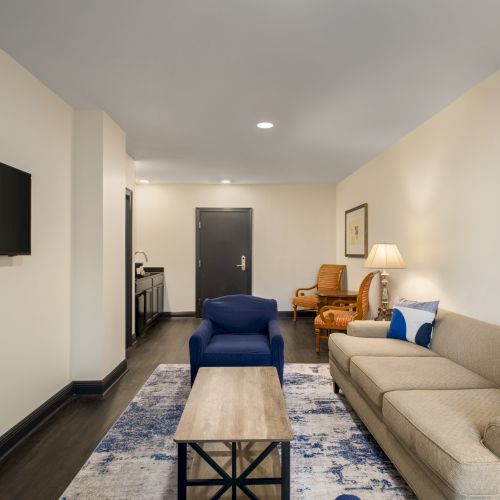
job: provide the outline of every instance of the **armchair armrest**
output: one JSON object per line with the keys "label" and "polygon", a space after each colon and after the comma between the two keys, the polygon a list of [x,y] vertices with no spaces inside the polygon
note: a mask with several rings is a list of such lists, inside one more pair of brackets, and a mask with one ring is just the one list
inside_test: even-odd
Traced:
{"label": "armchair armrest", "polygon": [[327,308],[331,306],[337,309],[339,307],[348,306],[353,307],[357,307],[357,302],[351,300],[351,301],[344,299],[337,299],[332,303],[327,306]]}
{"label": "armchair armrest", "polygon": [[198,370],[201,365],[203,354],[212,337],[213,331],[211,320],[204,319],[192,335],[189,342],[191,373],[191,384],[193,384]]}
{"label": "armchair armrest", "polygon": [[387,334],[390,324],[390,322],[385,321],[363,320],[356,320],[348,324],[347,331],[347,335],[352,336],[358,337],[377,338],[385,338]]}
{"label": "armchair armrest", "polygon": [[[295,296],[298,297],[300,292],[305,291],[313,290],[313,289],[317,288],[317,284],[314,285],[310,287],[304,288],[298,288],[295,293]],[[303,293],[302,295],[304,295]]]}
{"label": "armchair armrest", "polygon": [[274,319],[269,321],[268,330],[269,338],[271,349],[271,357],[272,365],[275,366],[278,372],[280,383],[283,384],[284,351],[284,341],[280,329],[278,320]]}

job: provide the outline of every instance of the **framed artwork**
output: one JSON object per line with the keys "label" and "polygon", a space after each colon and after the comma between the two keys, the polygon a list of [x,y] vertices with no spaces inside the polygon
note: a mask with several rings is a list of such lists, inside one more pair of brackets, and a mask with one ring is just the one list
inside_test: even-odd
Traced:
{"label": "framed artwork", "polygon": [[365,203],[346,211],[345,214],[345,256],[362,258],[367,256],[368,250],[368,204]]}

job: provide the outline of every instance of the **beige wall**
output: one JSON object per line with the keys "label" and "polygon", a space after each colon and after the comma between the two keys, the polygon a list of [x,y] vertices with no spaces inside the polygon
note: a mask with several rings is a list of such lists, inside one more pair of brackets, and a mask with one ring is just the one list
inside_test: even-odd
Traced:
{"label": "beige wall", "polygon": [[91,373],[99,372],[102,361],[101,339],[103,334],[102,320],[103,306],[102,272],[103,272],[102,249],[103,230],[102,225],[103,196],[102,177],[102,112],[97,110],[76,110],[74,126],[74,154],[72,206],[72,306],[71,325],[72,336],[71,347],[72,380],[92,380]]}
{"label": "beige wall", "polygon": [[369,243],[384,242],[397,243],[409,269],[391,271],[392,297],[397,293],[416,299],[440,299],[443,307],[498,324],[500,320],[498,301],[500,231],[498,220],[500,210],[500,72],[497,72],[375,159],[337,185],[337,254],[339,262],[348,263],[349,283],[351,288],[358,285],[362,277],[369,270],[362,268],[364,259],[344,259],[344,211],[365,202],[369,204]]}
{"label": "beige wall", "polygon": [[141,185],[136,187],[135,242],[136,249],[146,251],[150,259],[149,265],[166,267],[166,289],[165,308],[170,311],[193,311],[195,307],[195,207],[253,207],[253,293],[258,296],[277,298],[279,310],[291,310],[291,297],[296,288],[313,284],[320,264],[335,261],[335,205],[334,186],[250,185]]}
{"label": "beige wall", "polygon": [[[126,164],[126,174],[125,178],[126,188],[134,192],[135,190],[135,175],[136,169],[135,160],[131,156],[127,155]],[[135,272],[135,268],[134,259],[132,259],[132,319],[132,331],[135,335],[135,278],[134,280]],[[134,215],[132,221],[132,256],[135,252],[134,243],[134,238],[135,228]],[[133,193],[132,200],[132,212],[135,213],[135,199]]]}
{"label": "beige wall", "polygon": [[100,378],[106,377],[119,363],[125,359],[125,228],[125,194],[127,162],[125,132],[104,112],[103,118],[103,268],[104,327],[103,348],[103,365]]}
{"label": "beige wall", "polygon": [[[393,296],[398,292],[414,299],[440,299],[444,307],[500,324],[500,314],[496,303],[500,269],[497,263],[500,236],[497,219],[500,208],[500,71],[485,81],[335,187],[294,185],[223,186],[215,185],[137,186],[135,193],[135,248],[148,252],[151,265],[166,266],[166,310],[193,311],[195,303],[195,207],[250,207],[254,208],[253,294],[277,298],[280,310],[291,310],[290,299],[295,287],[312,284],[321,262],[347,262],[349,287],[356,288],[365,272],[362,259],[344,259],[344,211],[366,201],[369,205],[369,243],[392,241],[398,243],[409,269],[391,272]],[[0,436],[72,380],[102,378],[124,358],[124,185],[133,186],[131,163],[125,156],[125,134],[105,115],[73,131],[74,110],[0,50],[0,161],[32,173],[32,256],[0,259]],[[87,277],[82,288],[72,289],[72,251],[86,258],[77,264],[79,275]],[[102,166],[82,177],[82,171],[72,170],[73,142],[80,160]],[[85,302],[82,312],[70,305],[71,290]],[[93,145],[85,153],[77,152],[80,133]],[[84,193],[82,205],[75,206],[75,195]],[[72,228],[84,231],[72,243]],[[79,359],[72,370],[70,352]],[[71,340],[71,325],[80,336]],[[97,333],[95,345],[85,339]],[[86,230],[93,243],[87,246]]]}
{"label": "beige wall", "polygon": [[133,164],[126,158],[125,133],[102,111],[75,111],[0,49],[0,162],[6,163],[32,174],[32,256],[0,257],[0,409],[0,436],[73,380],[100,380],[125,358],[124,268],[125,178],[133,184]]}
{"label": "beige wall", "polygon": [[74,380],[98,380],[103,378],[125,358],[125,278],[124,274],[125,260],[125,183],[127,162],[125,146],[125,134],[106,114],[98,110],[75,110],[75,118],[73,203],[72,308],[72,335],[71,352],[72,375]]}
{"label": "beige wall", "polygon": [[135,161],[131,156],[127,154],[126,157],[126,171],[125,178],[126,188],[134,192],[136,183],[135,178],[135,169],[136,171]]}
{"label": "beige wall", "polygon": [[0,435],[70,382],[70,301],[71,201],[72,109],[0,49],[0,161],[32,174],[32,255],[12,258],[0,256]]}

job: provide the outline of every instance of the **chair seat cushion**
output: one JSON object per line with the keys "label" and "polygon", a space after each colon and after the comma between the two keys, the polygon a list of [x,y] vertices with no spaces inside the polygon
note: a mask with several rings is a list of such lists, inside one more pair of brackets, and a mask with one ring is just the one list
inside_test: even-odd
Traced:
{"label": "chair seat cushion", "polygon": [[319,303],[319,300],[317,296],[313,295],[306,295],[302,296],[297,296],[293,298],[293,305],[310,309],[316,309]]}
{"label": "chair seat cushion", "polygon": [[384,396],[382,412],[385,423],[404,445],[436,474],[461,498],[470,496],[476,498],[480,495],[491,495],[497,498],[500,493],[500,459],[483,445],[481,441],[483,433],[489,421],[500,414],[500,389],[469,389],[467,390],[421,391],[399,391],[388,393]]}
{"label": "chair seat cushion", "polygon": [[326,325],[319,314],[316,317],[314,321],[314,325],[316,329],[335,328],[347,328],[347,325],[352,321],[353,321],[357,313],[354,311],[347,311],[327,310],[324,315],[329,323],[330,324]]}
{"label": "chair seat cushion", "polygon": [[385,356],[408,357],[425,357],[438,356],[433,351],[415,344],[400,340],[384,338],[370,338],[354,337],[341,333],[336,332],[331,334],[328,342],[330,355],[340,366],[348,374],[350,370],[350,359],[354,356],[377,356],[381,357]]}
{"label": "chair seat cushion", "polygon": [[203,366],[266,366],[271,364],[271,350],[268,336],[261,334],[250,334],[218,334],[213,336],[203,355]]}
{"label": "chair seat cushion", "polygon": [[351,358],[350,373],[353,379],[371,401],[378,407],[382,407],[382,399],[385,393],[398,390],[467,389],[496,388],[494,383],[452,361],[442,357],[383,357],[355,356]]}

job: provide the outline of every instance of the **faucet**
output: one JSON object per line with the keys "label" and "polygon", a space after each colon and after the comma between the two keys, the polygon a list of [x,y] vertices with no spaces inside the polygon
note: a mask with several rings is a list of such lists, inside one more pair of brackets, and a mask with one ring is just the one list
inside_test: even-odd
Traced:
{"label": "faucet", "polygon": [[148,258],[147,254],[143,251],[137,251],[134,253],[134,257],[138,254],[142,254],[145,258],[146,262],[148,262]]}

